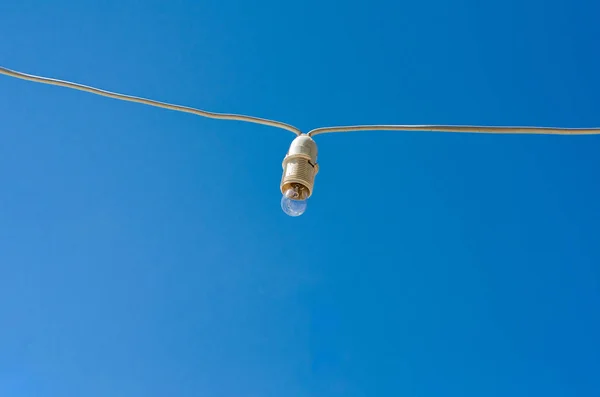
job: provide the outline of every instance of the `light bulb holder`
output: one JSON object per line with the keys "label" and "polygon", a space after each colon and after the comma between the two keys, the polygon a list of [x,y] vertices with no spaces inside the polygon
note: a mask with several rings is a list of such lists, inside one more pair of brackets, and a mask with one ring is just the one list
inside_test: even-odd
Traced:
{"label": "light bulb holder", "polygon": [[287,154],[284,159],[282,164],[283,170],[283,174],[280,185],[280,189],[283,195],[287,190],[295,185],[299,185],[305,188],[308,192],[307,198],[311,196],[313,191],[315,177],[319,169],[317,162],[317,146],[315,142],[310,136],[303,134],[294,139],[291,144]]}

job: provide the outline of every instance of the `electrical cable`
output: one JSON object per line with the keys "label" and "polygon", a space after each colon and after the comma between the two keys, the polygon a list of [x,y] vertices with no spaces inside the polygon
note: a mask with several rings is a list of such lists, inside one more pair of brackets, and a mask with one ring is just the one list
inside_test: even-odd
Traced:
{"label": "electrical cable", "polygon": [[9,76],[25,80],[46,84],[70,88],[120,100],[139,103],[151,106],[177,111],[189,113],[209,118],[227,120],[234,120],[264,125],[283,129],[291,132],[297,135],[303,134],[298,128],[282,122],[250,116],[235,114],[219,113],[211,112],[189,107],[172,104],[139,97],[121,94],[100,89],[72,82],[32,75],[8,69],[0,66],[0,73]]}
{"label": "electrical cable", "polygon": [[[514,134],[580,135],[593,135],[600,134],[600,128],[569,128],[535,127],[489,126],[443,125],[358,125],[349,126],[323,127],[311,130],[307,135],[312,136],[328,133],[364,131],[417,131],[440,132],[469,133]],[[0,66],[0,74],[34,82],[70,88],[120,100],[139,103],[181,112],[189,113],[208,118],[227,120],[234,120],[264,125],[286,130],[298,135],[302,135],[302,131],[294,126],[281,122],[273,120],[244,115],[211,112],[194,108],[162,102],[144,98],[116,93],[72,82],[32,75],[8,69]]]}
{"label": "electrical cable", "polygon": [[563,128],[541,127],[482,126],[441,125],[358,125],[355,126],[323,127],[311,130],[308,135],[312,137],[321,134],[343,132],[368,131],[417,131],[440,132],[471,133],[512,134],[537,134],[560,135],[591,135],[600,134],[600,128]]}

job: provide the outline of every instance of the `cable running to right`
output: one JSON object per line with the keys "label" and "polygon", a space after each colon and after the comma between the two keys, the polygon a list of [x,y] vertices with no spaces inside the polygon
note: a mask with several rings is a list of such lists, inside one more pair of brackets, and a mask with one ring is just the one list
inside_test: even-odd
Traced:
{"label": "cable running to right", "polygon": [[308,133],[309,137],[327,133],[367,131],[415,131],[438,132],[471,133],[512,134],[538,134],[561,135],[595,135],[600,134],[600,128],[564,128],[542,127],[525,127],[503,126],[477,126],[455,125],[359,125],[355,126],[322,127],[313,130]]}

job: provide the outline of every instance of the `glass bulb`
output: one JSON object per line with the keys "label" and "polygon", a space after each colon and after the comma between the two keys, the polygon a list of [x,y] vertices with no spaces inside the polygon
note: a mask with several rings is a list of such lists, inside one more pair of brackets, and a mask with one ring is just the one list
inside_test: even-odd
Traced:
{"label": "glass bulb", "polygon": [[290,216],[295,217],[302,215],[306,211],[307,205],[307,200],[308,193],[307,189],[303,186],[298,184],[292,184],[284,193],[281,200],[281,206],[283,210],[286,214]]}

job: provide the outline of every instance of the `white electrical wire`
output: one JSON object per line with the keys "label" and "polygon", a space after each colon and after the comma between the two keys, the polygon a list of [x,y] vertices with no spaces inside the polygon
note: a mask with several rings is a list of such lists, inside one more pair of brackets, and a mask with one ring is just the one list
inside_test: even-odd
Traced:
{"label": "white electrical wire", "polygon": [[[561,128],[539,127],[462,126],[442,125],[360,125],[356,126],[323,127],[314,129],[308,133],[309,137],[325,133],[384,130],[393,131],[418,131],[441,132],[475,133],[512,134],[539,134],[562,135],[591,135],[600,134],[600,128]],[[245,115],[231,114],[210,112],[189,107],[171,104],[143,98],[116,93],[72,82],[26,74],[5,68],[0,66],[0,74],[40,83],[65,87],[125,101],[140,103],[148,105],[197,115],[209,118],[217,119],[242,121],[270,126],[286,130],[298,135],[302,134],[301,130],[291,125],[282,122]]]}
{"label": "white electrical wire", "polygon": [[189,113],[209,118],[227,120],[234,120],[270,126],[283,129],[292,132],[297,135],[303,134],[298,128],[282,122],[250,116],[235,114],[218,113],[206,111],[189,107],[171,104],[143,98],[116,93],[84,85],[66,81],[27,74],[8,69],[0,66],[0,73],[8,76],[40,83],[65,87],[77,90],[84,91],[103,96],[125,101],[140,103],[152,106]]}
{"label": "white electrical wire", "polygon": [[472,133],[511,134],[538,134],[561,135],[591,135],[600,134],[600,128],[562,128],[540,127],[519,127],[479,126],[425,125],[359,125],[357,126],[323,127],[312,130],[307,134],[313,136],[326,133],[343,132],[368,131],[418,131],[441,132]]}

